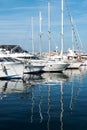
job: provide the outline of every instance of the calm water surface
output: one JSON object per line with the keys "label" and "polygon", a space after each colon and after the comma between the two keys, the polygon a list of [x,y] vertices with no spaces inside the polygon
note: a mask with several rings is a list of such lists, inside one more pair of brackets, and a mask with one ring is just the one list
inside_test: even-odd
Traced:
{"label": "calm water surface", "polygon": [[87,70],[86,68],[82,68],[79,70],[68,70],[63,73],[44,73],[40,75],[25,75],[26,82],[23,83],[21,80],[15,81],[0,81],[0,130],[8,130],[6,129],[13,130],[42,130],[87,130]]}

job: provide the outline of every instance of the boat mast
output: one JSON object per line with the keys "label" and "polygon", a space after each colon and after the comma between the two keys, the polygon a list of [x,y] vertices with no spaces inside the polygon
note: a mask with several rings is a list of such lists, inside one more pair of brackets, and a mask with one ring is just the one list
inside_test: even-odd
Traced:
{"label": "boat mast", "polygon": [[34,37],[33,24],[33,16],[31,20],[32,24],[32,54],[34,54]]}
{"label": "boat mast", "polygon": [[62,12],[61,17],[61,56],[63,56],[63,51],[64,39],[64,4],[63,0],[62,0],[61,9],[61,14]]}
{"label": "boat mast", "polygon": [[41,51],[42,39],[42,19],[41,12],[39,13],[40,21],[40,42],[39,46],[40,52],[40,57],[41,55]]}
{"label": "boat mast", "polygon": [[[74,31],[72,27],[72,49],[74,53]],[[72,22],[72,18],[71,16],[71,20]]]}
{"label": "boat mast", "polygon": [[50,25],[50,0],[48,0],[48,37],[49,49],[49,58],[50,56],[50,41],[51,37],[50,34],[51,36]]}

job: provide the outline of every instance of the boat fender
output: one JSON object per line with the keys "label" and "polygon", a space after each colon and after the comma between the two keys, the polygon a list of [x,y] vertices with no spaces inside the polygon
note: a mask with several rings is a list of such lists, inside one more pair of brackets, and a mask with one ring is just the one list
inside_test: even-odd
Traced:
{"label": "boat fender", "polygon": [[1,67],[2,65],[2,70],[5,71],[6,69],[5,65],[2,64]]}

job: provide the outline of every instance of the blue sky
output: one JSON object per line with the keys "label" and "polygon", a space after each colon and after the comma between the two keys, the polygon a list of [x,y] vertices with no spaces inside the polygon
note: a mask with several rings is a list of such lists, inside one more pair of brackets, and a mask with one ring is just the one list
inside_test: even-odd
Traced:
{"label": "blue sky", "polygon": [[[35,51],[38,52],[39,52],[39,32],[40,28],[39,21],[39,13],[41,10],[42,18],[42,33],[43,31],[42,40],[42,51],[48,51],[48,0],[4,0],[0,0],[0,44],[16,44],[21,46],[25,49],[29,51],[32,51],[32,25],[31,20],[33,16],[34,22],[33,21],[34,37],[34,41]],[[68,7],[71,15],[73,19],[74,23],[75,30],[77,30],[80,41],[79,39],[78,43],[80,48],[82,43],[83,46],[85,51],[87,51],[87,47],[86,49],[87,43],[87,18],[87,0],[64,0],[64,51],[67,51],[67,49],[72,47],[72,34],[71,27],[67,11],[66,7],[66,3]],[[51,8],[50,6],[51,12],[51,51],[55,50],[56,46],[58,46],[58,50],[60,51],[61,45],[61,0],[50,0],[50,2]],[[75,47],[77,50],[76,46],[75,44]]]}

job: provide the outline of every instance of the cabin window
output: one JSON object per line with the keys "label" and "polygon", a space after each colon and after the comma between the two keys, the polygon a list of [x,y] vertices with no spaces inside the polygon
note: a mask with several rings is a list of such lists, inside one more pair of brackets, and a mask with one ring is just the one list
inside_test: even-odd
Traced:
{"label": "cabin window", "polygon": [[0,58],[0,62],[4,62],[5,60],[2,58]]}
{"label": "cabin window", "polygon": [[9,57],[4,57],[4,61],[12,62],[16,62],[15,61],[13,58]]}

